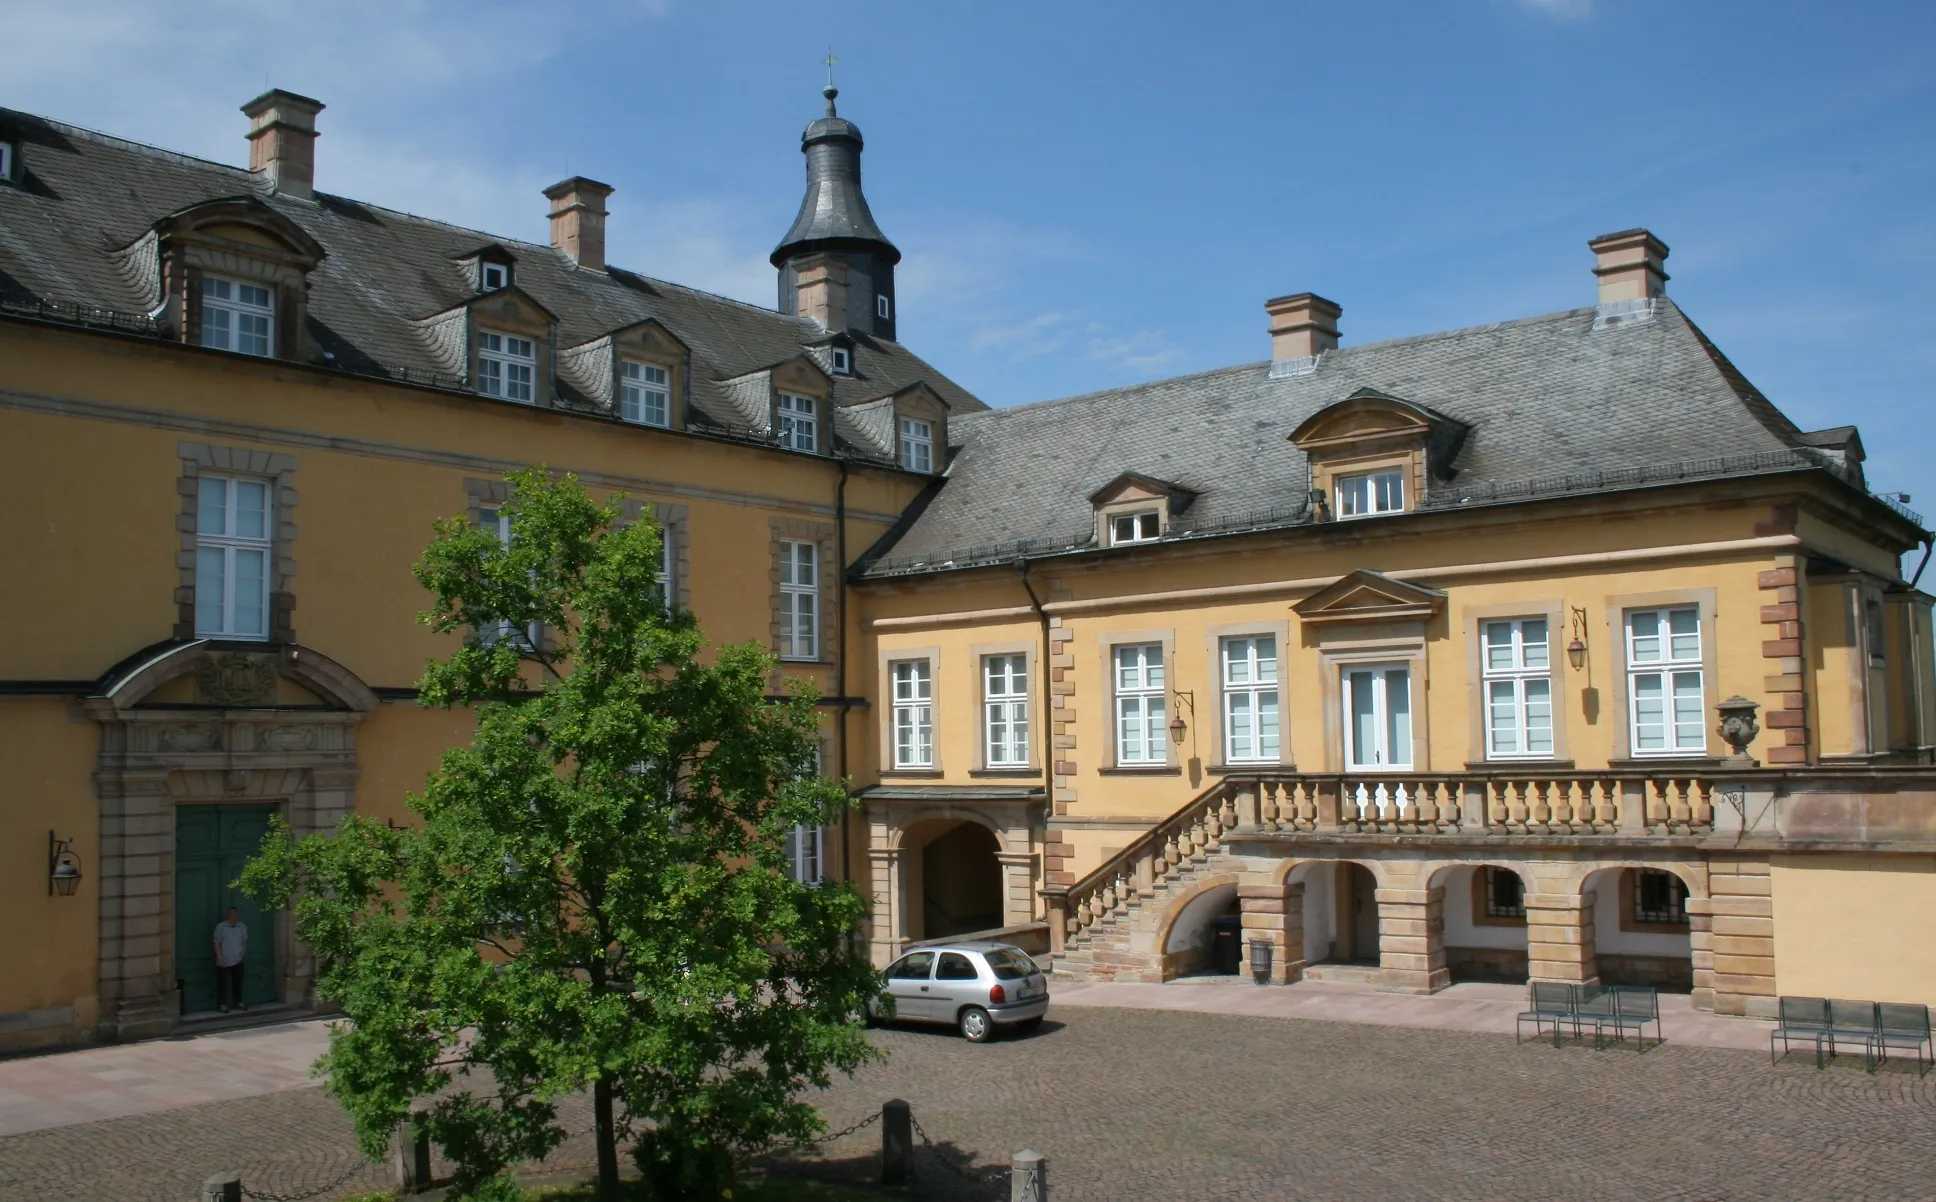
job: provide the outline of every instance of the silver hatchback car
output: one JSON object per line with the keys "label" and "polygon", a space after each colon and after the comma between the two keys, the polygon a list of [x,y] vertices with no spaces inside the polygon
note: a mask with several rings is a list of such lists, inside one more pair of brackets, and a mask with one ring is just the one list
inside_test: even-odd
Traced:
{"label": "silver hatchback car", "polygon": [[1029,1031],[1039,1026],[1048,1008],[1049,994],[1046,979],[1026,952],[1010,945],[985,941],[926,946],[909,952],[888,967],[885,994],[893,999],[895,1019],[957,1026],[964,1038],[974,1042],[988,1042],[1001,1030]]}

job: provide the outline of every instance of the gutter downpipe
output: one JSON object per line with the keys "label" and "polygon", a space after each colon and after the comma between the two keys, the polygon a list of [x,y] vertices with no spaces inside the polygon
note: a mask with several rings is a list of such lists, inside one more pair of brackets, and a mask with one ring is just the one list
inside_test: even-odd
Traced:
{"label": "gutter downpipe", "polygon": [[[1052,745],[1052,723],[1047,719],[1052,700],[1053,669],[1051,664],[1050,619],[1029,579],[1029,560],[1019,556],[1016,562],[1019,578],[1039,623],[1043,716],[1037,727],[1040,731],[1046,832],[1046,817],[1054,813],[1053,780],[1055,749]],[[1045,865],[1043,896],[1050,937],[1050,955],[1059,955],[1063,952],[1067,925],[1065,897],[1051,894],[1047,888]]]}
{"label": "gutter downpipe", "polygon": [[[840,584],[837,600],[836,668],[839,693],[837,743],[837,768],[844,791],[848,786],[848,730],[851,701],[847,669],[847,604],[848,590],[844,493],[851,472],[845,457],[839,460],[840,474],[836,490],[836,557],[839,567]],[[839,826],[839,880],[850,881],[850,851],[849,847],[851,806],[843,806]]]}

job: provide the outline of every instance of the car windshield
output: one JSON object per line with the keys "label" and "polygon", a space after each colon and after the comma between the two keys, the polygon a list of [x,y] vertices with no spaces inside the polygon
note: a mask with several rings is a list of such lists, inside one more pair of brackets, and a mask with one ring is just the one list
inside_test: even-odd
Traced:
{"label": "car windshield", "polygon": [[986,953],[985,958],[997,978],[1001,980],[1014,980],[1024,978],[1036,972],[1036,966],[1030,957],[1018,950],[1005,948]]}

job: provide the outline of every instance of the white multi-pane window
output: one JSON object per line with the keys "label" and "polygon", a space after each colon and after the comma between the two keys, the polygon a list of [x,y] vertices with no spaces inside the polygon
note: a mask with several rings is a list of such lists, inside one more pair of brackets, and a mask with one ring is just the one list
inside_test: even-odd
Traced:
{"label": "white multi-pane window", "polygon": [[783,659],[814,660],[818,658],[819,581],[817,544],[809,541],[785,541],[780,544],[781,655]]}
{"label": "white multi-pane window", "polygon": [[785,448],[812,452],[818,450],[816,404],[813,398],[781,393],[777,401],[779,437],[780,445]]}
{"label": "white multi-pane window", "polygon": [[1276,762],[1280,755],[1277,647],[1274,635],[1224,638],[1221,649],[1222,691],[1226,762]]}
{"label": "white multi-pane window", "polygon": [[1338,477],[1336,484],[1336,512],[1339,517],[1352,517],[1403,511],[1405,507],[1403,473],[1400,468]]}
{"label": "white multi-pane window", "polygon": [[933,706],[931,664],[926,660],[894,661],[890,666],[892,697],[893,761],[897,769],[931,768],[933,764]]}
{"label": "white multi-pane window", "polygon": [[653,577],[655,594],[663,603],[669,606],[677,599],[674,592],[675,578],[675,539],[672,527],[660,525],[661,545],[658,562]]}
{"label": "white multi-pane window", "polygon": [[824,875],[824,827],[796,824],[788,834],[786,848],[789,877],[802,885],[820,885]]}
{"label": "white multi-pane window", "polygon": [[1700,755],[1706,750],[1701,637],[1698,608],[1690,607],[1629,610],[1626,615],[1628,682],[1632,750],[1635,755]]}
{"label": "white multi-pane window", "polygon": [[1342,673],[1346,762],[1350,770],[1383,769],[1409,770],[1412,764],[1412,733],[1410,707],[1410,670],[1403,666],[1349,668]]}
{"label": "white multi-pane window", "polygon": [[1117,646],[1113,653],[1117,755],[1118,765],[1149,765],[1167,763],[1165,669],[1162,644],[1136,644]]}
{"label": "white multi-pane window", "polygon": [[1551,757],[1554,753],[1553,713],[1548,621],[1543,618],[1488,621],[1482,624],[1482,677],[1485,690],[1488,758]]}
{"label": "white multi-pane window", "polygon": [[528,339],[486,331],[479,333],[477,391],[482,394],[525,403],[533,403],[536,362],[534,343]]}
{"label": "white multi-pane window", "polygon": [[933,425],[929,421],[904,417],[899,420],[901,466],[910,470],[925,473],[932,471],[933,459]]}
{"label": "white multi-pane window", "polygon": [[835,347],[830,349],[830,355],[833,372],[837,374],[851,374],[852,368],[851,353],[848,349]]}
{"label": "white multi-pane window", "polygon": [[482,290],[488,292],[499,290],[508,286],[510,279],[509,269],[503,264],[486,264],[481,267]]}
{"label": "white multi-pane window", "polygon": [[1160,516],[1156,509],[1117,515],[1110,518],[1110,545],[1122,545],[1157,540],[1160,535]]}
{"label": "white multi-pane window", "polygon": [[195,627],[199,638],[268,639],[269,598],[273,521],[271,489],[267,481],[200,475],[197,486]]}
{"label": "white multi-pane window", "polygon": [[273,354],[274,298],[270,290],[261,286],[205,274],[202,281],[202,346],[267,357]]}
{"label": "white multi-pane window", "polygon": [[1029,731],[1027,656],[1020,654],[989,655],[983,658],[984,710],[987,767],[1025,767],[1028,763]]}
{"label": "white multi-pane window", "polygon": [[624,359],[621,364],[619,415],[625,421],[661,427],[669,425],[669,382],[667,370],[661,366]]}
{"label": "white multi-pane window", "polygon": [[[521,632],[509,620],[500,620],[479,631],[480,637],[486,644],[509,640],[524,648],[534,648],[539,644],[540,624],[531,624]],[[512,541],[512,526],[510,512],[502,507],[486,506],[479,509],[479,526],[496,534],[501,544],[508,548]]]}

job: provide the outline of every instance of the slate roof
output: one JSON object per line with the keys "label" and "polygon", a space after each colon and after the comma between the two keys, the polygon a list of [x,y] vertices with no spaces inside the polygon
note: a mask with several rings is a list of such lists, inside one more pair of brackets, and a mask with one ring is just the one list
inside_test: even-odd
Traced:
{"label": "slate roof", "polygon": [[1272,379],[1271,363],[1255,363],[1054,401],[971,414],[951,422],[950,437],[958,446],[945,485],[870,555],[862,572],[874,576],[942,570],[1095,546],[1092,493],[1128,471],[1172,482],[1197,496],[1172,522],[1166,540],[1290,526],[1308,522],[1309,464],[1287,436],[1313,414],[1367,388],[1444,414],[1469,428],[1448,481],[1431,480],[1424,508],[1508,502],[1529,497],[1612,490],[1697,478],[1821,467],[1860,487],[1860,466],[1820,448],[1752,387],[1672,301],[1659,300],[1642,320],[1631,314],[1611,323],[1594,308],[1328,351],[1308,374]]}
{"label": "slate roof", "polygon": [[[718,381],[742,377],[810,352],[826,367],[827,333],[810,321],[616,268],[607,273],[579,269],[561,250],[492,235],[319,192],[313,202],[276,195],[248,170],[176,154],[15,111],[0,108],[0,136],[21,149],[14,186],[0,185],[0,300],[90,306],[130,316],[109,323],[137,333],[152,301],[120,268],[117,252],[135,242],[162,217],[217,198],[255,197],[297,224],[324,247],[328,255],[312,274],[308,323],[317,342],[346,370],[433,375],[446,369],[418,330],[419,320],[449,310],[476,295],[461,259],[494,243],[514,257],[516,286],[556,315],[560,352],[649,318],[657,319],[692,350],[692,401],[700,422],[742,427],[747,419]],[[924,381],[959,415],[986,408],[980,401],[900,344],[854,332],[853,376],[834,376],[835,405],[862,404]],[[857,446],[846,452],[878,458],[875,447]]]}

